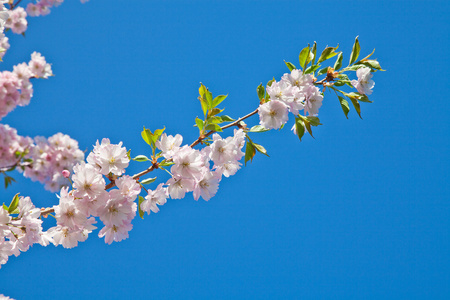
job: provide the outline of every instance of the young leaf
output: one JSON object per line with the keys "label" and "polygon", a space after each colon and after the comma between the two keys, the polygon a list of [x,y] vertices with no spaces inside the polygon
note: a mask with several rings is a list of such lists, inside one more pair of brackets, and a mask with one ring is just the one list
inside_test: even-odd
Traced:
{"label": "young leaf", "polygon": [[174,164],[174,162],[170,161],[169,161],[164,160],[160,162],[159,165],[159,166],[163,167],[170,166]]}
{"label": "young leaf", "polygon": [[254,148],[259,152],[269,157],[269,155],[267,153],[266,149],[261,145],[254,143],[253,144]]}
{"label": "young leaf", "polygon": [[215,107],[219,105],[223,100],[225,100],[228,95],[220,95],[216,97],[213,100],[213,107]]}
{"label": "young leaf", "polygon": [[154,131],[154,138],[155,142],[157,141],[164,131],[165,130],[165,126],[163,129],[158,129]]}
{"label": "young leaf", "polygon": [[340,52],[336,61],[334,65],[334,69],[335,71],[339,70],[342,66],[343,55],[342,52]]}
{"label": "young leaf", "polygon": [[315,116],[307,116],[306,118],[308,121],[312,126],[316,126],[323,125],[322,123],[321,125],[319,118]]}
{"label": "young leaf", "polygon": [[13,198],[8,208],[8,212],[11,214],[16,212],[15,211],[17,208],[19,204],[19,193],[17,193]]}
{"label": "young leaf", "polygon": [[299,60],[300,66],[304,71],[306,67],[306,66],[309,61],[310,55],[310,47],[308,44],[308,46],[301,50],[300,54],[299,55]]}
{"label": "young leaf", "polygon": [[141,184],[144,185],[152,183],[158,178],[156,177],[152,178],[148,178],[140,181]]}
{"label": "young leaf", "polygon": [[220,126],[216,124],[210,124],[208,125],[207,125],[205,129],[208,130],[219,132],[222,132],[222,130]]}
{"label": "young leaf", "polygon": [[197,128],[198,127],[201,133],[202,129],[203,131],[204,121],[202,120],[197,117],[195,120]]}
{"label": "young leaf", "polygon": [[246,144],[245,157],[245,165],[250,160],[251,162],[256,153],[256,151],[250,139],[249,141],[249,138]]}
{"label": "young leaf", "polygon": [[322,69],[318,71],[317,76],[319,76],[323,74],[326,74],[328,69],[328,67],[324,67],[326,68],[322,68]]}
{"label": "young leaf", "polygon": [[360,104],[359,104],[358,100],[354,98],[350,98],[350,99],[352,103],[355,108],[356,111],[361,119],[362,119],[361,114]]}
{"label": "young leaf", "polygon": [[299,136],[300,141],[304,134],[305,130],[304,123],[302,119],[297,117],[295,119],[295,127],[298,138]]}
{"label": "young leaf", "polygon": [[289,70],[291,71],[295,69],[296,69],[295,65],[292,64],[292,63],[284,61]]}
{"label": "young leaf", "polygon": [[317,44],[315,41],[311,51],[312,53],[312,65],[316,64],[315,63],[316,55],[317,48]]}
{"label": "young leaf", "polygon": [[135,161],[142,162],[149,161],[149,160],[146,156],[142,155],[138,155],[134,158],[131,159]]}
{"label": "young leaf", "polygon": [[265,88],[264,88],[261,83],[257,88],[257,91],[258,97],[260,100],[261,101],[264,97],[265,92]]}
{"label": "young leaf", "polygon": [[138,205],[139,216],[143,219],[144,219],[144,210],[143,212],[141,208],[141,204],[145,199],[141,196],[139,196]]}
{"label": "young leaf", "polygon": [[202,110],[204,114],[205,118],[206,116],[206,114],[208,110],[208,106],[207,102],[205,98],[201,97],[202,98],[199,98],[201,104]]}
{"label": "young leaf", "polygon": [[338,54],[334,51],[339,47],[339,45],[335,47],[326,47],[323,51],[320,57],[319,58],[318,63],[320,63]]}
{"label": "young leaf", "polygon": [[350,110],[348,101],[344,98],[340,96],[338,96],[342,109],[347,119],[348,119],[348,114]]}
{"label": "young leaf", "polygon": [[201,98],[203,98],[205,94],[207,89],[206,88],[201,82],[201,85],[199,89],[199,94]]}
{"label": "young leaf", "polygon": [[213,116],[218,114],[222,112],[223,110],[224,112],[224,109],[214,108],[213,108],[209,111],[208,116]]}
{"label": "young leaf", "polygon": [[355,41],[352,49],[352,53],[351,53],[349,65],[353,64],[357,59],[359,55],[360,51],[360,47],[358,39],[358,35],[355,39]]}
{"label": "young leaf", "polygon": [[142,138],[143,138],[146,143],[152,146],[152,140],[153,134],[148,128],[147,130],[144,126],[144,130],[141,133]]}
{"label": "young leaf", "polygon": [[233,119],[227,115],[221,115],[223,116],[219,116],[222,120],[222,122],[232,122],[236,120],[234,119]]}
{"label": "young leaf", "polygon": [[314,136],[313,136],[310,122],[306,120],[304,120],[305,127],[311,136],[312,137],[314,138]]}
{"label": "young leaf", "polygon": [[213,102],[212,93],[207,89],[205,94],[206,102],[207,100],[208,109],[212,109],[213,107]]}
{"label": "young leaf", "polygon": [[304,74],[307,74],[315,72],[320,66],[321,65],[312,65],[308,67],[304,72]]}
{"label": "young leaf", "polygon": [[270,130],[268,129],[267,129],[264,127],[260,125],[256,125],[252,127],[251,128],[249,131],[250,132],[265,132]]}
{"label": "young leaf", "polygon": [[362,64],[373,69],[379,70],[382,71],[386,71],[382,69],[378,61],[374,60],[364,60],[366,61],[362,61],[358,64]]}
{"label": "young leaf", "polygon": [[274,77],[272,80],[268,81],[267,86],[271,87],[269,86],[273,85],[271,84],[276,81]]}

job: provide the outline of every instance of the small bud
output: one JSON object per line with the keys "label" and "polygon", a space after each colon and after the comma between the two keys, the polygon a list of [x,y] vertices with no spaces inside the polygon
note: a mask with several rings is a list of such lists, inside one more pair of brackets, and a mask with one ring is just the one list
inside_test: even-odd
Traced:
{"label": "small bud", "polygon": [[65,178],[69,178],[70,174],[71,173],[67,170],[63,170],[62,173],[62,174]]}

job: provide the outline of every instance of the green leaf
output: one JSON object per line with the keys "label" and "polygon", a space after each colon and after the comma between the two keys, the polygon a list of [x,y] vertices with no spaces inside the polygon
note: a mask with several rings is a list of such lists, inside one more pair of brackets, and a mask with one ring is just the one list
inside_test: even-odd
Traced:
{"label": "green leaf", "polygon": [[348,114],[350,110],[349,104],[347,100],[344,98],[340,96],[338,96],[342,109],[347,119],[348,119]]}
{"label": "green leaf", "polygon": [[212,108],[209,112],[208,114],[209,116],[213,116],[218,114],[222,112],[223,110],[224,112],[224,109],[214,108]]}
{"label": "green leaf", "polygon": [[131,154],[131,150],[130,148],[127,152],[127,155],[128,159],[131,159],[130,152]]}
{"label": "green leaf", "polygon": [[334,65],[334,69],[335,71],[339,70],[342,66],[343,55],[342,52],[339,52],[338,58],[337,59]]}
{"label": "green leaf", "polygon": [[139,216],[143,219],[144,219],[144,212],[141,208],[141,203],[146,200],[141,196],[139,196],[138,205]]}
{"label": "green leaf", "polygon": [[305,127],[311,136],[312,137],[314,138],[314,136],[313,136],[310,122],[306,121],[304,121]]}
{"label": "green leaf", "polygon": [[353,98],[358,100],[364,102],[372,103],[372,101],[370,101],[366,95],[354,92],[350,92],[352,93],[344,93],[346,96],[352,99]]}
{"label": "green leaf", "polygon": [[208,130],[219,132],[222,132],[222,130],[220,126],[216,124],[208,124],[205,129]]}
{"label": "green leaf", "polygon": [[3,208],[7,211],[8,211],[8,207],[4,202],[3,204]]}
{"label": "green leaf", "polygon": [[349,65],[353,64],[357,59],[359,55],[360,51],[360,45],[358,39],[358,35],[355,39],[355,41],[352,49],[352,53],[351,53]]}
{"label": "green leaf", "polygon": [[291,71],[296,69],[295,65],[289,62],[284,61],[289,70]]}
{"label": "green leaf", "polygon": [[197,117],[195,120],[197,128],[198,127],[201,133],[202,129],[203,131],[204,121],[202,120]]}
{"label": "green leaf", "polygon": [[200,97],[201,97],[203,98],[207,90],[205,86],[201,83],[200,83],[201,85],[199,89],[199,93]]}
{"label": "green leaf", "polygon": [[212,124],[217,124],[222,123],[222,118],[217,116],[213,116],[211,118],[210,116],[207,120],[207,123]]}
{"label": "green leaf", "polygon": [[206,116],[206,114],[208,110],[208,106],[207,102],[205,98],[199,98],[201,104],[202,110],[204,114],[205,118]]}
{"label": "green leaf", "polygon": [[15,213],[15,211],[17,208],[19,204],[19,193],[17,193],[13,198],[8,208],[8,211],[11,215],[11,213]]}
{"label": "green leaf", "polygon": [[151,146],[153,146],[152,144],[152,140],[153,134],[148,128],[147,130],[144,126],[144,130],[141,133],[141,135],[145,142]]}
{"label": "green leaf", "polygon": [[312,65],[308,67],[304,72],[304,74],[307,74],[315,72],[320,66],[321,65]]}
{"label": "green leaf", "polygon": [[354,65],[347,67],[341,70],[341,72],[348,71],[355,71],[359,69],[360,68],[365,67],[365,65],[359,64],[354,64]]}
{"label": "green leaf", "polygon": [[265,88],[264,88],[261,83],[257,88],[257,91],[258,97],[260,100],[261,101],[264,97],[265,92]]}
{"label": "green leaf", "polygon": [[140,181],[141,184],[144,185],[152,183],[158,178],[156,177],[152,178],[148,178]]}
{"label": "green leaf", "polygon": [[232,122],[236,120],[232,118],[227,115],[221,115],[223,116],[219,116],[222,120],[222,122]]}
{"label": "green leaf", "polygon": [[220,95],[216,97],[213,100],[213,107],[215,107],[219,105],[222,101],[226,99],[228,95]]}
{"label": "green leaf", "polygon": [[142,162],[149,161],[149,160],[146,156],[142,155],[138,155],[134,158],[131,159],[135,161]]}
{"label": "green leaf", "polygon": [[313,55],[312,60],[312,65],[316,64],[315,63],[316,55],[317,48],[317,44],[315,41],[311,51]]}
{"label": "green leaf", "polygon": [[272,80],[268,81],[267,86],[271,87],[269,86],[273,85],[271,84],[276,81],[274,77]]}
{"label": "green leaf", "polygon": [[382,71],[386,71],[382,69],[378,61],[374,60],[364,60],[366,61],[362,61],[359,63],[357,64],[362,64],[373,69],[379,70]]}
{"label": "green leaf", "polygon": [[310,47],[308,44],[308,46],[301,50],[300,54],[299,55],[299,60],[300,66],[303,70],[305,69],[308,62],[309,62],[310,54],[309,56],[310,51]]}
{"label": "green leaf", "polygon": [[295,119],[295,126],[297,134],[298,138],[299,136],[300,141],[304,134],[305,130],[304,123],[302,119],[297,117]]}
{"label": "green leaf", "polygon": [[335,47],[326,47],[323,51],[320,57],[319,58],[318,63],[320,63],[338,54],[334,51],[339,47],[339,45]]}
{"label": "green leaf", "polygon": [[206,93],[205,94],[206,102],[207,100],[208,109],[212,109],[213,107],[213,102],[212,93],[207,89]]}
{"label": "green leaf", "polygon": [[249,131],[250,132],[265,132],[270,130],[268,129],[267,129],[264,127],[260,125],[256,125],[252,127],[251,128]]}
{"label": "green leaf", "polygon": [[322,69],[318,71],[317,76],[319,76],[323,74],[326,74],[328,69],[328,67],[324,67],[326,68],[322,68]]}
{"label": "green leaf", "polygon": [[159,166],[164,167],[174,165],[174,162],[170,161],[163,160],[163,162],[162,160],[160,164],[159,162]]}
{"label": "green leaf", "polygon": [[245,165],[250,160],[251,162],[256,153],[256,151],[250,139],[248,139],[246,144],[245,157]]}
{"label": "green leaf", "polygon": [[358,100],[354,98],[350,98],[350,99],[352,103],[355,108],[356,111],[361,119],[362,119],[361,114],[360,104],[359,104]]}
{"label": "green leaf", "polygon": [[306,118],[308,121],[312,126],[316,126],[323,125],[322,123],[321,125],[319,118],[315,116],[307,116]]}
{"label": "green leaf", "polygon": [[165,129],[165,127],[162,129],[158,129],[154,131],[154,136],[153,138],[155,142],[158,141],[160,136],[161,136]]}
{"label": "green leaf", "polygon": [[253,144],[254,148],[259,152],[269,157],[268,153],[267,155],[267,150],[261,145],[254,143]]}

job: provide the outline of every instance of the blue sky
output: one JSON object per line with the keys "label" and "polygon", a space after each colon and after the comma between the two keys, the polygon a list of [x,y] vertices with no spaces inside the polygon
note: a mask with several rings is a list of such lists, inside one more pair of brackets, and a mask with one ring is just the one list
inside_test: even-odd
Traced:
{"label": "blue sky", "polygon": [[[33,51],[41,52],[52,65],[55,78],[34,81],[34,96],[29,106],[17,109],[1,121],[18,129],[20,135],[49,136],[61,131],[78,140],[81,148],[90,150],[97,139],[108,137],[115,143],[122,141],[133,154],[150,154],[140,135],[143,126],[153,129],[165,127],[169,134],[181,133],[187,142],[194,141],[198,132],[193,126],[195,117],[202,114],[197,98],[199,83],[203,82],[215,95],[228,94],[225,113],[233,117],[243,116],[258,106],[256,87],[274,77],[278,80],[287,70],[282,60],[298,63],[299,50],[316,40],[319,48],[339,45],[347,62],[355,36],[359,35],[362,56],[377,48],[374,55],[387,72],[376,72],[372,104],[362,103],[362,121],[352,108],[347,121],[335,95],[327,92],[319,116],[324,125],[314,129],[315,139],[306,136],[301,143],[291,131],[292,117],[284,130],[252,135],[254,141],[265,146],[271,158],[260,155],[233,177],[222,181],[217,195],[208,202],[191,199],[171,200],[157,214],[134,220],[129,239],[109,246],[94,235],[74,249],[35,246],[17,258],[13,257],[0,269],[0,292],[16,299],[144,298],[221,299],[330,298],[337,299],[444,299],[450,296],[450,272],[449,113],[449,87],[445,75],[449,60],[449,3],[444,1],[219,1],[118,1],[93,0],[83,5],[76,1],[67,1],[46,17],[30,18],[26,37],[9,35],[11,46],[2,63],[3,71],[28,59]],[[18,183],[0,192],[4,201],[9,201],[16,192],[29,196],[38,207],[55,205],[58,199],[40,185],[16,175]],[[128,170],[131,175],[147,166],[134,162]],[[248,124],[258,124],[255,116]]]}

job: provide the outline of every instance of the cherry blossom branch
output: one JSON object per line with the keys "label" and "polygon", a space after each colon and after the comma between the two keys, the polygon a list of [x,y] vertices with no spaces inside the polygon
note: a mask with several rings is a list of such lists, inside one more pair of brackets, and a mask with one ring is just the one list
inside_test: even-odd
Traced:
{"label": "cherry blossom branch", "polygon": [[[234,126],[241,127],[240,122],[258,113],[258,109],[255,109],[254,111],[236,120],[229,124],[220,127],[223,130]],[[142,171],[132,176],[133,179],[138,179],[142,176],[147,174],[159,168],[159,163],[154,159],[151,166],[145,170]],[[192,148],[200,143],[207,137],[218,131],[211,130],[205,134],[200,136],[197,140],[193,142],[190,146]],[[50,213],[54,212],[54,208],[41,208],[41,216],[46,217]],[[116,186],[115,180],[111,178],[111,182],[105,186],[105,190],[111,189]]]}

